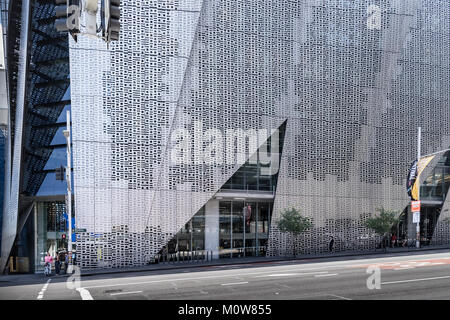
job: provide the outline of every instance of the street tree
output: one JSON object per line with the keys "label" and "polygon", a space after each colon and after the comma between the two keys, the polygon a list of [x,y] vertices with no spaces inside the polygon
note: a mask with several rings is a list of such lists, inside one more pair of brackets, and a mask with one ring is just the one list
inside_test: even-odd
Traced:
{"label": "street tree", "polygon": [[383,245],[386,252],[386,236],[388,240],[389,239],[391,228],[399,222],[399,211],[389,210],[385,209],[382,207],[375,210],[379,213],[371,217],[367,218],[363,224],[366,228],[373,230],[377,234],[383,237]]}
{"label": "street tree", "polygon": [[294,250],[294,257],[297,252],[297,248],[295,238],[299,235],[305,232],[310,229],[313,225],[309,217],[304,217],[299,210],[293,208],[290,209],[285,209],[281,214],[281,216],[277,223],[278,228],[280,231],[290,233],[292,236],[292,242]]}

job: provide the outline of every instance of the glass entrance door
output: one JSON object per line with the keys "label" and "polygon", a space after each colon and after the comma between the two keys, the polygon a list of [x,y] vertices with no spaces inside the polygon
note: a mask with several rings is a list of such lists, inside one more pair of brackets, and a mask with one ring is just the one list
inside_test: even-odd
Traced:
{"label": "glass entrance door", "polygon": [[220,212],[219,257],[222,258],[258,256],[265,254],[267,245],[272,204],[271,202],[224,201],[219,204]]}

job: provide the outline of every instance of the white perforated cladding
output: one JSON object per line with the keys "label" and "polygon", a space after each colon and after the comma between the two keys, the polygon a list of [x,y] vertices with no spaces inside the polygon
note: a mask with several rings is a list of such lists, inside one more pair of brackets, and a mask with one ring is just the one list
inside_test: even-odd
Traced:
{"label": "white perforated cladding", "polygon": [[[402,210],[408,202],[404,186],[408,165],[415,157],[416,127],[420,124],[424,130],[423,153],[450,146],[449,71],[450,59],[448,49],[450,5],[445,1],[393,0],[306,0],[290,1],[258,0],[160,1],[122,0],[120,41],[112,43],[109,49],[102,42],[80,37],[79,44],[71,43],[71,91],[72,97],[75,191],[77,227],[88,229],[77,240],[78,257],[83,268],[116,267],[145,264],[211,197],[239,166],[170,165],[168,137],[175,129],[186,128],[192,131],[194,122],[201,120],[205,129],[252,128],[275,128],[288,119],[272,222],[277,220],[281,210],[294,205],[314,219],[315,229],[298,239],[304,252],[322,252],[330,234],[337,234],[337,250],[371,249],[377,241],[358,241],[366,232],[360,221],[377,207]],[[268,254],[282,254],[292,243],[272,223]],[[379,5],[382,13],[381,30],[367,28],[367,7],[372,4]]]}

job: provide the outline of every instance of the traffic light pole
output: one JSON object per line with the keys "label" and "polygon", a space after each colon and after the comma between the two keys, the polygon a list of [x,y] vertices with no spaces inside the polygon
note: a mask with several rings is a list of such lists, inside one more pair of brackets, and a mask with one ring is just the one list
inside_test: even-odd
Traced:
{"label": "traffic light pole", "polygon": [[72,201],[71,178],[71,128],[70,111],[67,111],[67,117],[66,115],[67,125],[67,129],[63,131],[63,133],[66,139],[67,145],[67,165],[66,169],[67,191],[67,199],[68,199],[67,203],[68,225],[68,235],[69,233],[68,242],[68,250],[69,260],[68,258],[69,263],[67,272],[70,274],[73,272],[72,249],[73,251],[72,244]]}

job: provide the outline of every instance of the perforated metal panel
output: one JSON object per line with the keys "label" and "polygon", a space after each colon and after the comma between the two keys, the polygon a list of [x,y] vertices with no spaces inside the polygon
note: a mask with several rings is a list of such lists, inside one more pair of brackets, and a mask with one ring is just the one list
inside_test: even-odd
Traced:
{"label": "perforated metal panel", "polygon": [[[297,240],[305,253],[326,251],[330,235],[336,236],[336,250],[365,250],[373,248],[379,240],[362,227],[362,221],[378,207],[402,210],[408,203],[404,182],[409,165],[415,157],[416,126],[421,125],[424,131],[423,153],[450,146],[449,78],[449,54],[448,49],[450,5],[444,1],[386,0],[310,0],[288,1],[260,0],[162,1],[122,0],[121,37],[108,48],[102,42],[80,37],[79,44],[71,43],[71,87],[72,91],[74,174],[77,227],[88,229],[77,238],[78,260],[83,268],[114,267],[144,264],[211,198],[240,166],[223,164],[209,165],[196,163],[195,154],[189,164],[174,165],[169,161],[173,143],[169,138],[176,130],[203,131],[195,124],[202,120],[203,129],[276,129],[287,119],[286,135],[276,193],[269,247],[270,256],[292,251],[292,242],[277,230],[275,222],[283,209],[294,206],[313,219],[315,228]],[[371,20],[379,10],[381,21]]]}

